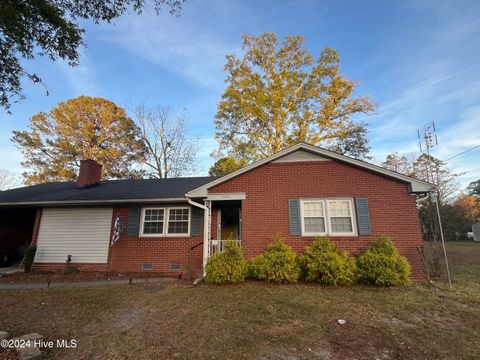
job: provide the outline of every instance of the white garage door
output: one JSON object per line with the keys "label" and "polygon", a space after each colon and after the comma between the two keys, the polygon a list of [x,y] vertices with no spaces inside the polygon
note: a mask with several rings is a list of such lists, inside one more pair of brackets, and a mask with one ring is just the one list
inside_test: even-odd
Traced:
{"label": "white garage door", "polygon": [[109,241],[112,218],[112,208],[88,208],[66,209],[49,208],[43,209],[37,242],[37,252],[35,258],[35,262],[44,263],[65,263],[68,255],[72,255],[72,262],[77,263],[106,263],[108,256]]}

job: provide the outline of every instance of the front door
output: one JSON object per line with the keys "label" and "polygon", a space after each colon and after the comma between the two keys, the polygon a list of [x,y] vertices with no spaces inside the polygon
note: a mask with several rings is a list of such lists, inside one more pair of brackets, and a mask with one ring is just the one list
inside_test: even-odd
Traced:
{"label": "front door", "polygon": [[219,228],[220,240],[241,240],[241,211],[240,207],[227,207],[219,209]]}

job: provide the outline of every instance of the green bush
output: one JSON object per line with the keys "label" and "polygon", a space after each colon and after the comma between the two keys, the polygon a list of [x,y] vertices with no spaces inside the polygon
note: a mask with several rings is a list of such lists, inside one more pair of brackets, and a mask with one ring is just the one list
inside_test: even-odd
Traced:
{"label": "green bush", "polygon": [[354,258],[350,257],[347,252],[341,250],[328,238],[318,238],[311,246],[307,247],[300,259],[300,264],[303,278],[308,281],[317,281],[323,284],[332,285],[343,285],[355,283],[356,271],[356,266]]}
{"label": "green bush", "polygon": [[31,270],[34,260],[35,255],[37,250],[37,247],[34,245],[32,245],[28,247],[25,254],[24,263],[24,271],[28,274]]}
{"label": "green bush", "polygon": [[218,252],[209,257],[206,267],[206,276],[205,280],[209,283],[221,284],[243,282],[247,274],[248,267],[248,263],[245,259],[241,247],[234,241],[228,241],[225,245],[224,252]]}
{"label": "green bush", "polygon": [[406,258],[399,255],[397,250],[389,237],[382,235],[372,244],[368,250],[358,256],[357,261],[357,271],[360,281],[369,284],[373,284],[381,286],[403,285],[408,283],[411,271],[411,267]]}
{"label": "green bush", "polygon": [[300,274],[300,270],[296,254],[289,246],[284,243],[280,235],[276,235],[273,242],[268,247],[267,251],[259,255],[252,260],[250,264],[250,274],[253,278],[269,282],[296,282],[298,279]]}

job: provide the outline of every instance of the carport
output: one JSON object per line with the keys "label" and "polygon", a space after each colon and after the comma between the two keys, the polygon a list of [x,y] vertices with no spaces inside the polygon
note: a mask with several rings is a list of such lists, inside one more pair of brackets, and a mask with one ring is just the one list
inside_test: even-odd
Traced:
{"label": "carport", "polygon": [[34,227],[36,214],[36,208],[27,207],[29,208],[0,208],[0,267],[12,265],[12,264],[21,262],[26,248],[30,244]]}

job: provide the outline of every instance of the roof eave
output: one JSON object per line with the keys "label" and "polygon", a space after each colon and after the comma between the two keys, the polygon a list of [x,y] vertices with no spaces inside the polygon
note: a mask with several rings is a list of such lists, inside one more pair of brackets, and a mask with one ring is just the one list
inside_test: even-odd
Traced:
{"label": "roof eave", "polygon": [[96,200],[76,200],[54,201],[36,201],[14,202],[0,202],[0,207],[19,206],[49,207],[56,206],[83,206],[94,205],[98,206],[107,205],[111,205],[127,203],[160,203],[185,202],[187,198],[181,197],[183,198],[158,198],[136,199],[118,199]]}

